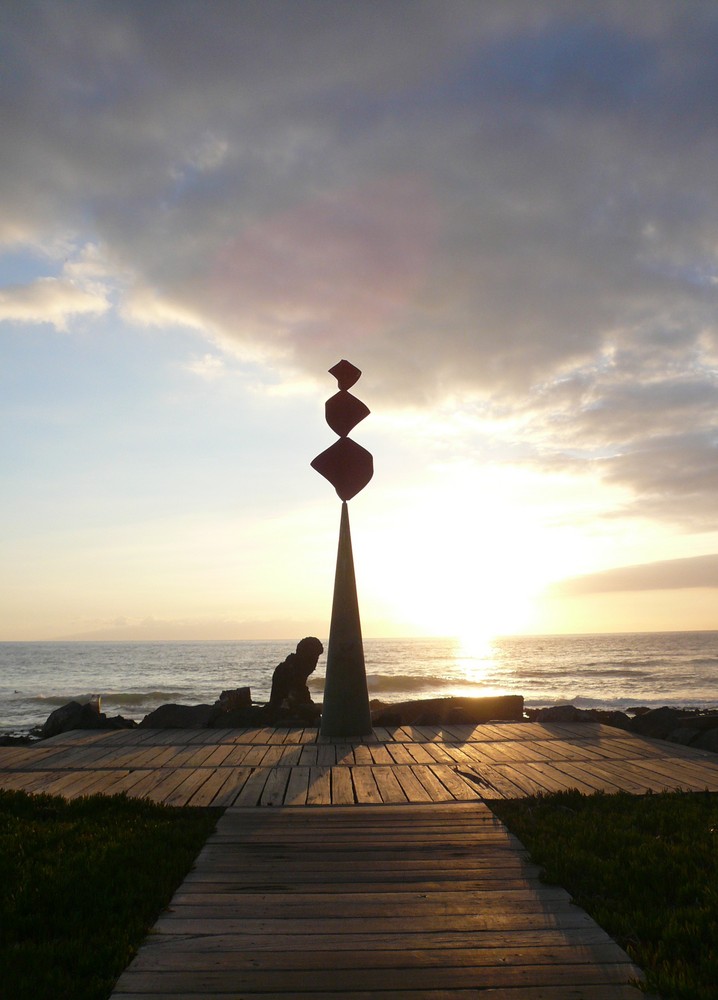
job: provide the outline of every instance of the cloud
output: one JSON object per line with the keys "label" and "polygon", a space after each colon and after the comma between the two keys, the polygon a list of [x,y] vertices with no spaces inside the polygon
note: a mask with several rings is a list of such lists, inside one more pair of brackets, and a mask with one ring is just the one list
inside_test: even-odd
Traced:
{"label": "cloud", "polygon": [[632,566],[626,566],[594,574],[574,578],[560,582],[552,587],[552,592],[562,596],[575,596],[611,592],[626,592],[696,588],[718,588],[718,553],[701,556],[669,560]]}
{"label": "cloud", "polygon": [[154,618],[134,619],[119,618],[112,621],[95,625],[70,634],[58,636],[59,640],[128,641],[155,641],[159,640],[192,641],[212,640],[231,641],[265,639],[268,635],[279,641],[297,642],[303,635],[317,633],[323,626],[315,620],[271,619],[243,620],[201,618],[193,619],[158,619]]}
{"label": "cloud", "polygon": [[226,371],[226,366],[223,358],[217,355],[207,353],[201,357],[195,358],[185,365],[185,369],[195,375],[207,381],[213,381],[223,376]]}
{"label": "cloud", "polygon": [[[5,117],[0,202],[4,238],[40,243],[61,238],[98,244],[111,269],[110,288],[123,314],[136,322],[191,325],[228,351],[282,368],[287,378],[323,373],[338,357],[351,356],[382,405],[434,407],[450,395],[486,421],[511,417],[501,430],[507,450],[519,446],[543,467],[599,468],[608,480],[633,489],[639,511],[696,526],[711,523],[717,471],[715,402],[718,389],[718,126],[718,18],[712,3],[652,2],[650,19],[641,5],[565,2],[414,4],[283,2],[231,5],[83,2],[69,6],[30,1],[5,5],[1,59]],[[7,317],[42,316],[54,324],[102,305],[104,292],[49,276],[27,290],[5,290]]]}
{"label": "cloud", "polygon": [[46,277],[25,285],[16,285],[0,288],[0,321],[7,320],[24,323],[48,323],[60,330],[65,330],[71,317],[86,314],[101,314],[110,308],[106,290],[96,283],[81,285],[71,280]]}

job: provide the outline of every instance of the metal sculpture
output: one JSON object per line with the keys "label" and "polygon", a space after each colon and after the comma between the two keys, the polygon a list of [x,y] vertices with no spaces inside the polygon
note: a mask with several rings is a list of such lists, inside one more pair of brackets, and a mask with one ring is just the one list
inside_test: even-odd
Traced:
{"label": "metal sculpture", "polygon": [[348,502],[367,485],[373,475],[373,457],[368,451],[347,437],[350,431],[371,412],[362,402],[348,391],[361,376],[361,370],[343,359],[328,371],[337,379],[339,391],[326,402],[325,413],[328,425],[340,438],[311,462],[311,466],[333,484],[342,503],[338,549],[327,659],[325,687],[320,733],[323,738],[366,736],[372,732],[366,674],[349,523]]}

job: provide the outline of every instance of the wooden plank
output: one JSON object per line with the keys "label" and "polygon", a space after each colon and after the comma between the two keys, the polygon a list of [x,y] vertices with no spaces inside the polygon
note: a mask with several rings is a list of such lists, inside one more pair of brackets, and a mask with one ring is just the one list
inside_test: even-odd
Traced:
{"label": "wooden plank", "polygon": [[213,772],[213,769],[197,767],[190,771],[181,783],[174,788],[163,800],[164,804],[171,806],[185,806],[206,781]]}
{"label": "wooden plank", "polygon": [[307,793],[307,805],[331,805],[331,768],[316,766],[310,768],[309,783]]}
{"label": "wooden plank", "polygon": [[270,772],[269,769],[262,768],[258,768],[253,770],[243,783],[237,795],[233,798],[232,805],[241,806],[254,806],[258,805],[263,790]]}
{"label": "wooden plank", "polygon": [[428,765],[416,765],[412,767],[412,772],[427,791],[433,802],[441,802],[453,798],[446,786],[442,783],[434,772],[433,767]]}
{"label": "wooden plank", "polygon": [[251,768],[242,766],[232,769],[227,769],[225,781],[218,789],[214,797],[208,804],[212,807],[222,808],[234,805],[236,802],[239,794],[243,789],[253,772]]}
{"label": "wooden plank", "polygon": [[437,765],[432,767],[432,771],[442,784],[444,784],[453,797],[458,800],[477,800],[479,797],[476,787],[457,774],[455,770],[447,766]]}
{"label": "wooden plank", "polygon": [[355,764],[360,766],[364,765],[367,766],[374,763],[371,750],[369,746],[364,744],[358,744],[354,746],[354,760]]}
{"label": "wooden plank", "polygon": [[[473,949],[478,950],[516,947],[531,948],[535,947],[588,946],[614,944],[603,930],[595,925],[591,927],[557,929],[553,928],[516,931],[498,930],[439,932],[431,936],[431,946],[436,949]],[[234,953],[243,950],[250,952],[277,951],[277,939],[274,935],[254,934],[256,935],[204,935],[192,941],[165,938],[155,946],[151,939],[143,946],[142,967],[149,968],[161,961],[161,954],[176,955],[180,949],[210,956],[220,951]],[[396,928],[392,933],[379,935],[368,930],[352,935],[334,933],[318,936],[303,934],[284,935],[281,946],[287,951],[306,951],[316,947],[324,951],[342,951],[360,949],[385,950],[404,950],[416,946],[416,936]]]}
{"label": "wooden plank", "polygon": [[314,766],[317,764],[318,756],[318,748],[316,744],[304,744],[302,747],[299,759],[299,766]]}
{"label": "wooden plank", "polygon": [[317,764],[323,766],[332,766],[336,764],[336,754],[335,747],[331,744],[319,744],[317,750]]}
{"label": "wooden plank", "polygon": [[233,749],[231,745],[225,743],[210,747],[210,752],[205,761],[205,766],[217,767],[223,764]]}
{"label": "wooden plank", "polygon": [[414,803],[433,801],[433,796],[414,774],[410,767],[397,767],[393,772],[409,802]]}
{"label": "wooden plank", "polygon": [[398,782],[393,769],[380,765],[375,765],[371,770],[381,796],[383,802],[387,803],[408,802],[407,796]]}
{"label": "wooden plank", "polygon": [[564,760],[554,762],[555,767],[570,776],[575,776],[581,780],[587,780],[598,790],[609,794],[622,791],[634,794],[643,794],[643,785],[629,778],[624,774],[616,774],[615,769],[611,769],[593,760],[580,762]]}
{"label": "wooden plank", "polygon": [[223,786],[225,785],[232,773],[233,769],[216,767],[214,768],[208,768],[208,774],[205,780],[190,796],[187,804],[196,807],[208,807],[215,804],[215,800]]}
{"label": "wooden plank", "polygon": [[222,762],[222,766],[238,766],[236,765],[251,766],[245,762],[247,755],[253,750],[260,760],[262,755],[257,753],[256,748],[246,744],[229,744],[229,751]]}
{"label": "wooden plank", "polygon": [[117,772],[113,771],[81,771],[75,773],[75,781],[67,784],[59,791],[52,792],[49,794],[58,794],[68,799],[76,798],[88,795],[95,794],[98,787],[103,785],[112,780]]}
{"label": "wooden plank", "polygon": [[374,744],[369,746],[372,762],[381,765],[392,765],[394,762],[386,746],[381,744]]}
{"label": "wooden plank", "polygon": [[[255,954],[241,949],[225,956],[221,966],[223,971],[299,970],[310,972],[331,967],[336,970],[401,969],[410,960],[413,969],[460,968],[483,968],[502,965],[506,967],[555,964],[626,964],[626,954],[612,941],[588,945],[562,943],[554,945],[541,944],[532,946],[524,944],[512,947],[452,948],[417,947],[418,942],[414,940],[408,950],[387,948],[366,950],[345,947],[335,955],[323,947],[305,950],[279,950],[275,942],[274,950],[262,950]],[[147,948],[135,964],[135,971],[171,971],[180,956],[184,968],[193,971],[209,971],[217,964],[208,953],[188,945],[181,956],[179,949]]]}
{"label": "wooden plank", "polygon": [[569,775],[549,762],[539,763],[522,762],[518,767],[524,774],[534,777],[537,782],[545,782],[549,780],[556,786],[556,790],[575,789],[584,794],[593,794],[600,789],[599,785],[595,785],[586,779],[582,779],[575,775]]}
{"label": "wooden plank", "polygon": [[367,766],[359,766],[352,769],[352,775],[357,802],[361,804],[372,803],[376,804],[382,802],[383,800],[376,783],[371,767]]}
{"label": "wooden plank", "polygon": [[355,801],[350,769],[341,766],[331,767],[331,790],[332,804],[353,804]]}
{"label": "wooden plank", "polygon": [[[604,985],[586,985],[579,988],[575,986],[521,987],[491,989],[491,1000],[607,1000],[610,994],[610,1000],[645,1000],[645,995],[640,993],[632,986],[611,985],[609,995]],[[324,990],[321,995],[321,1000],[377,1000],[377,995],[383,1000],[456,1000],[463,995],[474,1000],[475,991],[458,993],[454,990],[417,989],[410,992],[402,990],[382,990],[380,994],[353,989],[337,992]],[[263,992],[253,994],[263,1000],[287,1000],[287,992]],[[158,994],[132,991],[132,1000],[158,1000]],[[197,993],[172,992],[172,1000],[198,1000]],[[312,994],[305,992],[293,992],[294,997],[304,997],[313,1000]],[[237,1000],[237,993],[222,994],[223,1000]],[[112,997],[129,996],[119,989]]]}
{"label": "wooden plank", "polygon": [[[443,988],[483,990],[496,986],[600,984],[606,986],[627,983],[636,973],[635,967],[628,962],[599,965],[595,964],[506,965],[485,968],[480,966],[433,968],[411,966],[412,956],[406,955],[401,967],[349,969],[326,967],[311,972],[311,986],[314,996],[329,990],[344,990],[354,988],[359,970],[364,991],[392,989]],[[258,971],[215,970],[150,972],[136,971],[131,968],[122,975],[123,989],[145,990],[154,988],[163,993],[173,993],[182,990],[208,996],[214,993],[227,993],[236,997],[239,990],[253,993],[271,991],[295,991],[299,983],[307,980],[302,970],[262,969]]]}
{"label": "wooden plank", "polygon": [[[160,803],[164,803],[174,790],[188,777],[191,772],[187,769],[181,769],[171,770],[172,769],[158,772],[160,779],[144,789],[142,797],[149,798],[153,801]],[[134,786],[128,793],[131,797],[136,797],[138,786]]]}
{"label": "wooden plank", "polygon": [[501,766],[494,766],[482,765],[480,774],[483,779],[489,782],[492,786],[502,797],[510,799],[515,798],[524,798],[528,794],[522,785],[518,785],[505,772],[505,768]]}
{"label": "wooden plank", "polygon": [[286,790],[284,801],[285,805],[306,805],[307,797],[310,775],[310,767],[295,766],[290,769],[290,775]]}
{"label": "wooden plank", "polygon": [[246,749],[241,761],[244,766],[259,767],[263,765],[269,749],[267,745],[261,744],[253,745]]}
{"label": "wooden plank", "polygon": [[289,769],[284,767],[273,767],[269,772],[260,797],[259,804],[265,806],[278,806],[283,803],[285,791],[287,787],[289,776]]}
{"label": "wooden plank", "polygon": [[676,765],[665,759],[656,759],[652,760],[637,760],[629,763],[632,775],[644,774],[646,783],[653,788],[660,787],[668,791],[681,789],[691,791],[703,791],[706,787],[705,783],[699,778],[689,776],[684,768],[680,764]]}
{"label": "wooden plank", "polygon": [[387,745],[387,749],[394,763],[399,764],[408,764],[415,763],[415,760],[409,751],[407,744],[397,743]]}
{"label": "wooden plank", "polygon": [[413,730],[417,735],[418,739],[423,742],[444,741],[443,733],[440,727],[436,726],[414,726]]}
{"label": "wooden plank", "polygon": [[337,765],[350,766],[354,765],[355,761],[353,746],[349,743],[335,746],[336,760]]}
{"label": "wooden plank", "polygon": [[424,748],[430,756],[436,763],[445,764],[452,764],[456,763],[455,758],[449,753],[448,753],[445,745],[437,743],[429,743],[424,744]]}
{"label": "wooden plank", "polygon": [[413,744],[406,744],[406,749],[412,759],[411,763],[428,764],[432,763],[434,759],[423,744],[415,743]]}

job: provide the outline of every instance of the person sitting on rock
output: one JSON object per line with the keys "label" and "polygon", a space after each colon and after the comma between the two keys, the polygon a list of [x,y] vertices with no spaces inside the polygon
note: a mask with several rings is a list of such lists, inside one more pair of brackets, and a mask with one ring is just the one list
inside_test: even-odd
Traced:
{"label": "person sitting on rock", "polygon": [[319,657],[323,652],[323,645],[317,637],[304,637],[297,645],[295,653],[289,654],[285,660],[276,667],[273,674],[270,700],[266,707],[266,716],[268,721],[273,721],[282,716],[298,716],[305,719],[316,719],[318,712],[312,700],[307,684],[307,680],[316,667]]}

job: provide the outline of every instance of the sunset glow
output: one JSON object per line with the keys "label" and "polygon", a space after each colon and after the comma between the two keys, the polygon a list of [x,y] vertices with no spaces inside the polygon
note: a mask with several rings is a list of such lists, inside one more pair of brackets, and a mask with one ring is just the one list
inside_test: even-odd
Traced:
{"label": "sunset glow", "polygon": [[200,6],[179,0],[160,18],[151,4],[79,3],[15,3],[0,15],[0,56],[5,74],[0,227],[0,406],[4,572],[0,586],[0,639],[103,638],[287,638],[328,631],[339,513],[338,497],[308,463],[333,442],[323,407],[337,386],[327,371],[343,357],[362,370],[360,397],[372,411],[352,436],[374,456],[375,477],[349,507],[365,636],[456,636],[465,649],[484,649],[492,636],[516,633],[705,629],[718,627],[718,206],[715,55],[718,21],[704,4],[625,5],[552,2],[333,4],[294,0]]}

